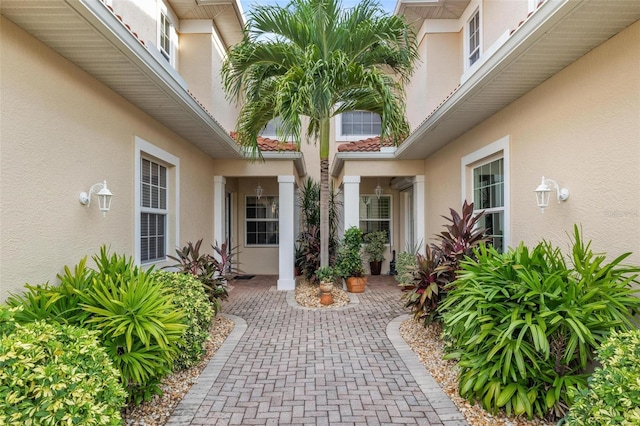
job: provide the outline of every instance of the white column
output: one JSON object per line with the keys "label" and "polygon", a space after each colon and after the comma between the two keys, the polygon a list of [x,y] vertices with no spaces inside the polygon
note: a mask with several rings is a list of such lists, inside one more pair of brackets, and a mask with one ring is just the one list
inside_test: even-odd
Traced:
{"label": "white column", "polygon": [[413,186],[413,202],[414,240],[414,244],[422,243],[422,250],[424,253],[424,248],[427,243],[427,239],[425,237],[425,194],[424,175],[418,175],[414,177]]}
{"label": "white column", "polygon": [[295,192],[295,180],[294,176],[278,176],[279,190],[279,278],[277,282],[277,290],[295,290],[294,265],[294,252],[295,236],[294,232]]}
{"label": "white column", "polygon": [[359,203],[360,197],[359,192],[360,176],[343,176],[344,210],[344,231],[353,226],[359,227]]}
{"label": "white column", "polygon": [[214,176],[214,198],[213,213],[214,217],[213,238],[212,245],[216,242],[220,245],[224,242],[226,237],[225,228],[225,214],[226,192],[226,179],[222,176]]}

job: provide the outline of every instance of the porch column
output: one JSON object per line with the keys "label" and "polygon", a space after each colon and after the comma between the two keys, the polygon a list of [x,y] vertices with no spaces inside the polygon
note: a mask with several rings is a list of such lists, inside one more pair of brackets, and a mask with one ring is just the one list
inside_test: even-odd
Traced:
{"label": "porch column", "polygon": [[422,252],[424,252],[424,248],[427,243],[425,236],[425,194],[424,175],[418,175],[414,177],[413,184],[413,189],[414,201],[413,205],[414,237],[414,244],[422,243]]}
{"label": "porch column", "polygon": [[[222,176],[214,176],[214,198],[213,213],[214,217],[213,236],[212,245],[216,242],[220,245],[224,242],[226,237],[225,228],[225,214],[226,192],[226,178]],[[217,258],[218,254],[214,253],[214,254]]]}
{"label": "porch column", "polygon": [[295,199],[295,176],[286,175],[284,176],[278,176],[279,190],[279,278],[277,282],[277,290],[295,290],[294,265],[294,246],[295,242],[294,225]]}
{"label": "porch column", "polygon": [[360,197],[359,194],[360,176],[343,176],[344,210],[344,231],[353,226],[359,227],[359,201]]}

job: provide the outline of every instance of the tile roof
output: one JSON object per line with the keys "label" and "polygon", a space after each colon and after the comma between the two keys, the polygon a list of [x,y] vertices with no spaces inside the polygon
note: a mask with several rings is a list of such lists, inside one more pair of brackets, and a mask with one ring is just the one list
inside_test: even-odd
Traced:
{"label": "tile roof", "polygon": [[338,152],[377,152],[381,150],[381,147],[392,147],[393,145],[391,141],[387,140],[381,142],[380,137],[376,135],[376,137],[369,138],[353,142],[343,143],[338,146]]}
{"label": "tile roof", "polygon": [[[262,137],[260,136],[256,139],[261,152],[271,152],[284,151],[299,152],[298,148],[296,144],[291,142],[283,142],[276,139],[272,139],[267,137]],[[237,132],[230,132],[230,135],[235,141],[237,136]]]}

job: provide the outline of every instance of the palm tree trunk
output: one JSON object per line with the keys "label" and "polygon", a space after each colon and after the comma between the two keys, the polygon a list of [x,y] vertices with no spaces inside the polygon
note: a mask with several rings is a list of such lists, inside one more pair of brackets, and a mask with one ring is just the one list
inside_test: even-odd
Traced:
{"label": "palm tree trunk", "polygon": [[329,155],[330,133],[330,118],[322,118],[320,125],[320,166],[321,170],[320,189],[320,230],[321,250],[320,254],[321,266],[329,266]]}

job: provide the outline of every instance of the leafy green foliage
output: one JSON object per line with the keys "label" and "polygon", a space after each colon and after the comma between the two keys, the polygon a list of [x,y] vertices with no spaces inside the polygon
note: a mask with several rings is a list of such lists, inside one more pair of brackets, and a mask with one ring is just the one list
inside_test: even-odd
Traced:
{"label": "leafy green foliage", "polygon": [[172,268],[176,268],[185,274],[191,274],[201,281],[205,287],[211,303],[216,314],[220,308],[220,301],[228,299],[228,292],[226,286],[226,279],[228,275],[239,272],[237,268],[233,266],[233,259],[237,252],[237,246],[229,249],[227,240],[220,245],[216,244],[211,246],[217,257],[207,253],[201,253],[202,238],[195,243],[189,242],[183,248],[176,248],[176,256],[167,256],[178,263],[168,267]]}
{"label": "leafy green foliage", "polygon": [[588,379],[588,389],[579,391],[575,397],[575,401],[567,416],[567,424],[574,426],[593,426],[618,424],[631,426],[640,424],[640,330],[636,329],[624,332],[613,331],[600,347],[597,352],[601,364]]}
{"label": "leafy green foliage", "polygon": [[394,276],[400,287],[405,287],[413,285],[414,281],[415,281],[418,267],[417,258],[417,253],[413,253],[407,251],[403,251],[398,254],[396,261],[396,266],[397,274]]}
{"label": "leafy green foliage", "polygon": [[38,321],[21,325],[16,323],[13,332],[0,336],[0,424],[43,425],[79,424],[86,425],[121,425],[120,409],[124,406],[126,393],[119,382],[119,374],[96,338],[97,333],[69,325],[49,324],[42,321]]}
{"label": "leafy green foliage", "polygon": [[92,286],[93,271],[85,265],[87,260],[85,256],[75,267],[72,272],[68,266],[64,266],[64,274],[59,274],[58,278],[60,282],[56,287],[48,284],[34,285],[25,285],[27,291],[22,294],[10,296],[6,301],[7,305],[15,307],[22,306],[21,310],[16,313],[16,321],[23,323],[38,320],[55,320],[62,323],[80,324],[89,316],[80,305],[80,298],[77,291],[85,291]]}
{"label": "leafy green foliage", "polygon": [[373,232],[370,232],[364,235],[364,252],[367,257],[369,262],[373,262],[375,261],[382,262],[385,260],[384,253],[387,248],[387,233],[384,231],[377,231]]}
{"label": "leafy green foliage", "polygon": [[360,277],[364,275],[364,268],[362,258],[360,254],[361,246],[363,239],[362,231],[357,227],[353,226],[345,231],[342,241],[342,243],[338,250],[335,266],[340,276],[344,278],[353,277]]}
{"label": "leafy green foliage", "polygon": [[404,292],[402,299],[405,303],[405,308],[409,309],[417,320],[421,320],[426,325],[439,318],[438,306],[446,297],[448,292],[451,288],[450,283],[454,282],[462,259],[466,258],[473,259],[475,255],[473,249],[486,242],[485,230],[476,225],[484,213],[474,214],[473,203],[469,204],[465,201],[462,207],[462,213],[458,214],[455,210],[450,209],[451,217],[441,216],[451,223],[445,226],[446,230],[436,235],[440,244],[433,244],[425,247],[425,253],[415,253],[415,258],[416,269],[403,273],[398,281],[401,288]]}
{"label": "leafy green foliage", "polygon": [[448,298],[438,307],[443,316],[445,334],[450,340],[452,351],[447,357],[459,359],[460,374],[459,389],[460,395],[472,401],[481,402],[484,408],[493,412],[502,408],[517,415],[562,417],[571,403],[571,393],[586,386],[586,369],[596,347],[602,343],[612,329],[632,328],[631,317],[640,307],[640,302],[630,285],[635,279],[640,269],[621,265],[628,253],[605,264],[605,255],[595,255],[582,240],[579,229],[575,227],[572,255],[573,267],[569,269],[560,250],[543,241],[531,250],[522,244],[503,254],[491,247],[479,246],[476,251],[477,261],[468,258],[462,261],[457,280],[451,284]]}
{"label": "leafy green foliage", "polygon": [[302,269],[301,271],[306,280],[310,282],[315,280],[315,272],[320,265],[320,228],[314,225],[309,227],[301,232],[299,239],[300,254]]}
{"label": "leafy green foliage", "polygon": [[210,335],[209,330],[213,314],[213,310],[209,302],[204,286],[198,279],[191,275],[168,272],[156,272],[153,277],[165,290],[173,295],[173,303],[176,309],[183,314],[186,327],[183,331],[181,338],[176,344],[178,353],[174,363],[175,368],[184,369],[192,367],[200,361],[206,350],[206,342]]}
{"label": "leafy green foliage", "polygon": [[185,328],[182,312],[178,311],[173,303],[173,296],[154,279],[153,268],[145,271],[134,265],[132,259],[116,254],[109,255],[103,246],[100,254],[93,257],[98,269],[94,276],[92,288],[88,291],[79,291],[83,309],[91,315],[85,325],[100,332],[101,339],[109,355],[122,375],[122,379],[131,398],[138,403],[161,391],[157,385],[162,377],[171,372],[173,363],[177,353],[177,345]]}
{"label": "leafy green foliage", "polygon": [[319,282],[329,282],[333,283],[335,279],[336,275],[335,269],[330,266],[326,266],[318,269],[315,274]]}

